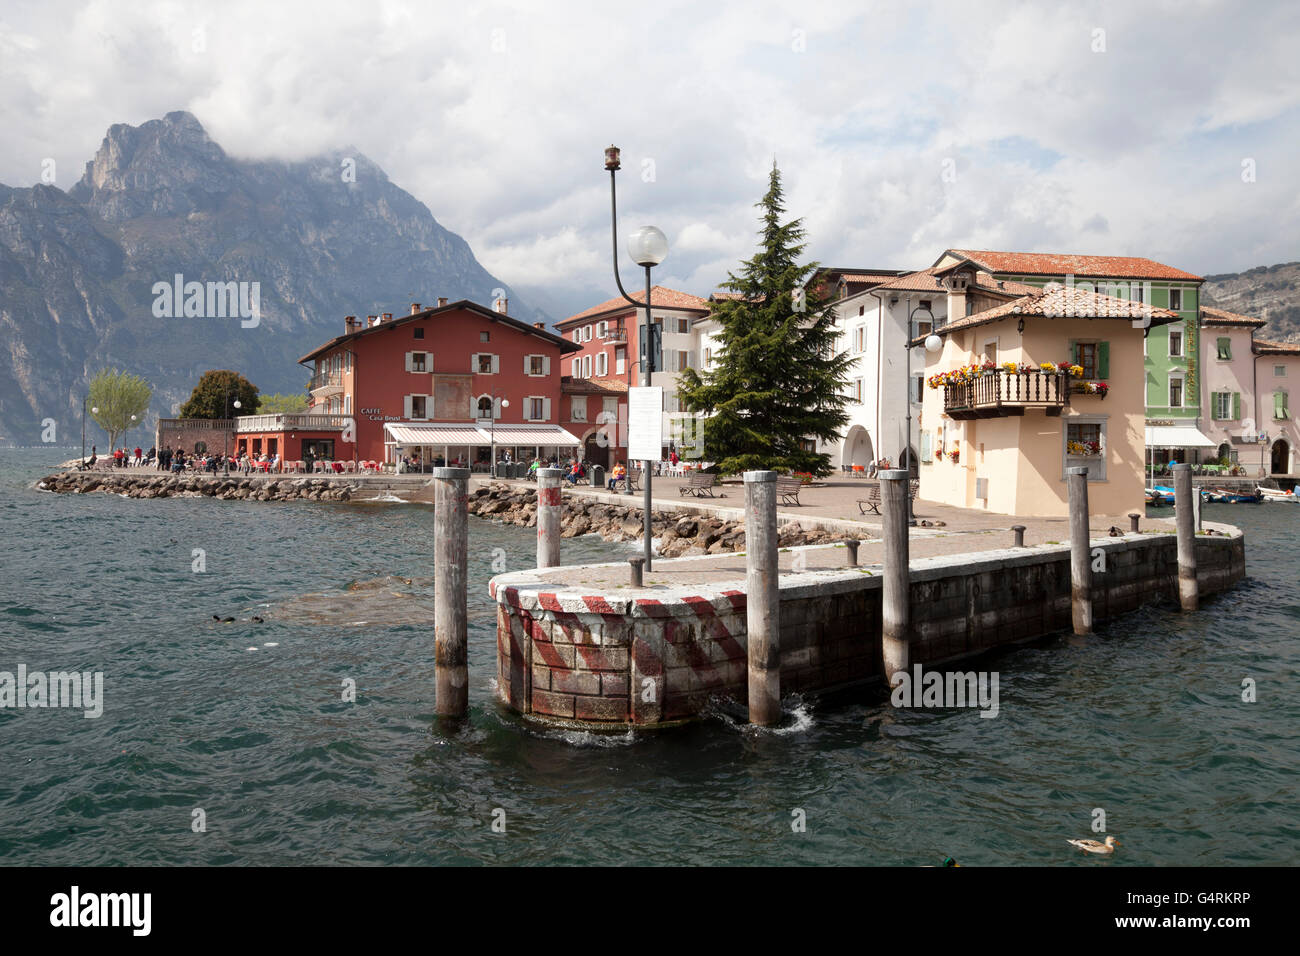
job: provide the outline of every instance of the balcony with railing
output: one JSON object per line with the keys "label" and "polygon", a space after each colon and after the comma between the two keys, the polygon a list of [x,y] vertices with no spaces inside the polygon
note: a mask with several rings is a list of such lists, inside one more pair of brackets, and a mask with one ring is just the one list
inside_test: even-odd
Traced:
{"label": "balcony with railing", "polygon": [[625,344],[627,340],[626,328],[621,324],[608,326],[603,337],[605,342],[613,344]]}
{"label": "balcony with railing", "polygon": [[325,396],[342,392],[343,388],[342,379],[342,373],[338,371],[318,371],[311,379],[308,386],[309,392],[314,396]]}
{"label": "balcony with railing", "polygon": [[1027,408],[1043,408],[1047,415],[1058,416],[1069,403],[1070,380],[1067,372],[1044,373],[1037,371],[1008,372],[1000,368],[976,373],[965,380],[943,384],[945,413],[951,418],[960,420],[980,418],[1023,415]]}
{"label": "balcony with railing", "polygon": [[265,414],[238,417],[235,421],[235,432],[267,432],[292,430],[311,431],[342,431],[353,420],[352,416],[324,414]]}

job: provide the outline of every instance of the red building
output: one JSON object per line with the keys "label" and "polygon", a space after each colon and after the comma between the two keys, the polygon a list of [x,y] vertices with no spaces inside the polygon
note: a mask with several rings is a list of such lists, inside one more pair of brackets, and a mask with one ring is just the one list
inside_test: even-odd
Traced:
{"label": "red building", "polygon": [[559,424],[572,413],[571,400],[561,390],[561,358],[579,347],[546,330],[542,323],[525,323],[508,316],[504,299],[493,310],[466,300],[450,303],[440,299],[437,308],[424,309],[416,302],[406,316],[369,316],[364,323],[348,315],[344,333],[304,356],[299,363],[312,363],[311,405],[304,415],[248,416],[237,421],[238,440],[245,448],[279,449],[284,461],[319,459],[393,462],[418,456],[424,465],[437,459],[487,466],[493,445],[519,458],[539,453],[566,456],[574,452],[580,441]]}

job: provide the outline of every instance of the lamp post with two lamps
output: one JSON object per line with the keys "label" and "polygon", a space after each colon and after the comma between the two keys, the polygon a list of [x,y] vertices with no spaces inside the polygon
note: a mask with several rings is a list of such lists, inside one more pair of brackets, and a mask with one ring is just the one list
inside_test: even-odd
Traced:
{"label": "lamp post with two lamps", "polygon": [[[942,346],[942,339],[933,332],[934,316],[928,306],[918,305],[909,312],[905,342],[906,368],[905,384],[907,388],[906,409],[906,431],[904,441],[904,453],[910,486],[912,470],[914,466],[911,442],[912,402],[911,366],[910,357],[914,344],[912,332],[914,316],[920,311],[930,316],[931,330],[924,341],[924,347],[928,353],[937,353]],[[906,495],[908,526],[916,526],[913,504],[909,486],[907,497]]]}
{"label": "lamp post with two lamps", "polygon": [[[655,226],[645,225],[630,234],[628,240],[628,252],[633,261],[645,269],[644,336],[639,341],[639,353],[642,387],[650,387],[652,373],[657,370],[654,365],[654,337],[651,313],[651,269],[667,258],[668,246],[665,234]],[[643,305],[628,295],[621,282],[618,263],[617,236],[616,173],[621,167],[620,149],[612,145],[604,151],[605,167],[610,172],[612,245],[614,275],[620,294],[635,307]],[[643,502],[644,571],[652,570],[652,486],[653,460],[643,460],[642,478],[644,495]]]}

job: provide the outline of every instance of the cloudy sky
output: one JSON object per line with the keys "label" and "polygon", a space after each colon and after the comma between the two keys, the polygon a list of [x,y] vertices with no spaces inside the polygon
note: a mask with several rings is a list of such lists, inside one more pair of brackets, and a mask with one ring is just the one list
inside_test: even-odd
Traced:
{"label": "cloudy sky", "polygon": [[756,202],[774,158],[784,173],[790,214],[805,218],[812,258],[839,266],[928,267],[945,247],[1145,255],[1204,275],[1300,259],[1300,4],[1288,2],[854,2],[658,2],[643,4],[224,0],[220,3],[6,1],[0,8],[0,183],[38,183],[45,158],[55,159],[59,186],[70,189],[112,123],[138,124],[178,108],[193,111],[218,143],[235,156],[299,158],[353,143],[470,244],[489,270],[559,316],[611,296],[608,182],[600,153],[611,142],[623,148],[620,196],[621,230],[652,221],[668,234],[671,252],[656,281],[705,296],[754,245]]}

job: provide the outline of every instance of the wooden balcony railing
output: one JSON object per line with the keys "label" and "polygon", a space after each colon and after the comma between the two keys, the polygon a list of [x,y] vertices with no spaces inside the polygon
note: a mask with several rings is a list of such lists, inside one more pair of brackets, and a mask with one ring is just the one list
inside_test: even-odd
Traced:
{"label": "wooden balcony railing", "polygon": [[1026,408],[1043,408],[1047,415],[1059,416],[1069,403],[1070,383],[1068,374],[1064,372],[1052,373],[1029,372],[1009,373],[1001,368],[978,374],[969,381],[944,385],[945,414],[954,419],[967,419],[1019,415],[1023,415]]}

